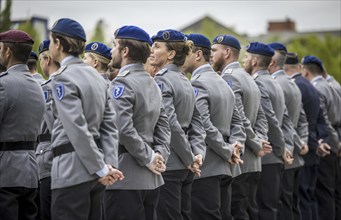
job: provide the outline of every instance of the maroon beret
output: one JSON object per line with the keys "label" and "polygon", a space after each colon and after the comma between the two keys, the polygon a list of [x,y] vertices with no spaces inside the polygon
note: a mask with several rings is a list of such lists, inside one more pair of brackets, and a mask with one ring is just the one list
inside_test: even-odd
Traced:
{"label": "maroon beret", "polygon": [[0,33],[0,42],[15,43],[26,43],[33,44],[34,42],[32,38],[25,32],[18,30],[11,30],[4,32]]}

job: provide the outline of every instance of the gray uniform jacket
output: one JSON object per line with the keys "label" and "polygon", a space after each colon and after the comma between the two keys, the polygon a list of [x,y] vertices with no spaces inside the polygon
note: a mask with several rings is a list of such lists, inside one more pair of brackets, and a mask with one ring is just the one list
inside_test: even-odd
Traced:
{"label": "gray uniform jacket", "polygon": [[39,73],[34,73],[33,75],[32,73],[32,77],[36,80],[37,80],[38,83],[41,84],[45,82],[45,80],[41,74]]}
{"label": "gray uniform jacket", "polygon": [[[341,86],[332,76],[328,75],[326,79],[327,81],[330,85],[337,93],[341,99]],[[337,132],[338,133],[340,142],[341,142],[341,123],[335,126],[334,127]],[[339,106],[339,110],[341,107],[341,106]],[[341,114],[338,115],[341,117]],[[340,120],[341,122],[341,119]]]}
{"label": "gray uniform jacket", "polygon": [[261,104],[267,119],[268,123],[268,139],[272,146],[273,151],[269,154],[265,155],[262,159],[262,164],[266,164],[283,163],[282,155],[284,154],[285,145],[285,141],[283,133],[281,128],[282,124],[285,107],[285,101],[283,92],[279,84],[272,78],[267,70],[261,70],[252,75],[261,93]]}
{"label": "gray uniform jacket", "polygon": [[[246,134],[245,151],[241,158],[244,162],[240,166],[243,173],[252,172],[261,172],[261,158],[257,156],[258,152],[262,149],[261,139],[267,140],[268,125],[267,124],[266,118],[260,103],[261,97],[260,92],[257,85],[249,74],[236,62],[228,65],[222,72],[222,78],[224,79],[234,92],[237,106],[242,119]],[[256,127],[256,123],[260,124],[260,126]]]}
{"label": "gray uniform jacket", "polygon": [[[302,96],[300,90],[296,84],[283,70],[279,70],[272,74],[272,77],[278,82],[282,89],[284,93],[285,100],[285,104],[287,109],[289,118],[293,127],[289,127],[290,131],[284,134],[286,135],[290,135],[293,141],[294,142],[290,143],[294,145],[293,157],[294,159],[293,164],[289,165],[285,165],[285,169],[296,168],[304,165],[304,161],[302,157],[299,153],[303,145],[303,144],[307,143],[308,131],[308,124],[306,120],[303,108],[302,101]],[[306,141],[305,143],[299,135],[300,134]],[[300,131],[297,131],[299,127]],[[285,129],[282,130],[285,132]]]}
{"label": "gray uniform jacket", "polygon": [[[38,166],[39,175],[39,179],[42,179],[51,176],[51,172],[53,156],[52,150],[51,141],[45,140],[47,141],[41,141],[39,142],[36,150],[36,154]],[[54,120],[55,120],[53,115],[52,108],[52,86],[51,79],[50,79],[46,81],[41,85],[43,89],[45,100],[45,110],[44,119],[41,125],[41,127],[40,134],[45,135],[51,135],[53,127]]]}
{"label": "gray uniform jacket", "polygon": [[341,101],[336,91],[332,89],[326,80],[322,76],[318,76],[311,80],[311,82],[316,89],[319,93],[320,97],[320,106],[323,112],[323,116],[326,124],[327,124],[327,130],[329,137],[327,142],[331,148],[331,152],[336,153],[338,152],[339,144],[339,140],[338,135],[334,128],[335,127],[340,124],[340,113]]}
{"label": "gray uniform jacket", "polygon": [[205,153],[206,149],[205,142],[205,132],[202,123],[200,114],[197,109],[196,104],[196,98],[191,84],[176,65],[172,64],[166,66],[155,75],[155,80],[159,86],[162,94],[164,107],[169,120],[169,123],[171,131],[170,156],[167,162],[167,170],[174,170],[187,169],[187,166],[193,164],[195,155],[200,154],[205,158]]}
{"label": "gray uniform jacket", "polygon": [[206,157],[203,163],[201,177],[202,178],[220,175],[226,175],[230,176],[239,174],[234,170],[231,173],[231,165],[227,162],[231,157],[233,149],[231,145],[237,141],[244,145],[246,137],[244,128],[237,108],[235,105],[235,98],[233,92],[224,80],[208,65],[196,71],[192,78],[191,82],[197,96],[197,106],[202,118],[203,123],[206,134],[206,139],[205,139],[207,147],[206,153]]}
{"label": "gray uniform jacket", "polygon": [[118,75],[111,83],[112,95],[112,102],[117,114],[117,118],[116,122],[119,133],[119,139],[120,143],[119,152],[119,169],[125,174],[125,179],[114,184],[108,188],[110,189],[141,190],[152,190],[164,184],[162,176],[153,173],[145,166],[152,161],[153,152],[159,152],[166,161],[169,155],[170,131],[168,120],[162,102],[162,98],[160,90],[153,79],[144,69],[141,63],[125,65],[120,71]]}
{"label": "gray uniform jacket", "polygon": [[[54,157],[51,176],[52,180],[52,189],[69,187],[98,178],[97,172],[103,169],[106,163],[118,167],[117,151],[118,143],[117,130],[115,126],[115,112],[110,106],[106,82],[98,73],[95,69],[83,63],[81,59],[73,57],[66,62],[52,78],[53,110],[56,119],[53,127],[52,138],[52,147],[54,148],[60,145],[71,143],[75,151]],[[96,141],[98,142],[101,149],[97,146]]]}
{"label": "gray uniform jacket", "polygon": [[[19,64],[11,67],[5,72],[0,74],[0,142],[36,141],[40,126],[43,120],[44,108],[44,101],[43,92],[39,84],[33,78],[30,74],[28,68],[25,64]],[[17,187],[38,188],[38,169],[34,150],[16,150],[14,151],[0,151],[0,187]]]}

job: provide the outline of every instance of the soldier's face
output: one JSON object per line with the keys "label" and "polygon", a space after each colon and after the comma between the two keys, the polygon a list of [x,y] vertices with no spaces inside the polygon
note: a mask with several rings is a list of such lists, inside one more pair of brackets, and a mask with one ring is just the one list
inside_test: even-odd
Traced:
{"label": "soldier's face", "polygon": [[8,63],[8,59],[5,57],[8,57],[9,48],[5,48],[4,45],[4,43],[0,42],[0,63],[2,66],[7,67]]}
{"label": "soldier's face", "polygon": [[[51,58],[59,62],[60,61],[62,60],[58,60],[59,54],[58,50],[57,49],[57,45],[54,41],[51,34],[50,35],[49,39],[50,41],[49,49],[51,57]],[[55,39],[58,41],[59,41],[59,39]]]}
{"label": "soldier's face", "polygon": [[222,71],[225,61],[224,57],[226,54],[226,48],[224,45],[218,44],[213,44],[211,48],[211,52],[210,61],[212,68],[216,71]]}
{"label": "soldier's face", "polygon": [[42,70],[44,75],[48,77],[49,76],[48,65],[48,57],[45,53],[46,52],[41,53],[39,56],[40,66]]}
{"label": "soldier's face", "polygon": [[95,62],[95,59],[88,53],[84,53],[84,55],[83,59],[84,63],[90,66],[94,66]]}
{"label": "soldier's face", "polygon": [[185,62],[181,68],[184,71],[182,72],[188,73],[192,73],[194,70],[194,65],[196,52],[194,52],[187,55]]}
{"label": "soldier's face", "polygon": [[154,42],[154,43],[151,48],[150,60],[150,64],[153,66],[163,67],[166,64],[171,60],[170,57],[171,53],[168,49],[165,42]]}
{"label": "soldier's face", "polygon": [[251,74],[252,72],[253,67],[252,66],[252,56],[251,54],[246,52],[243,58],[242,62],[244,70],[248,73]]}
{"label": "soldier's face", "polygon": [[109,64],[111,67],[119,69],[121,68],[122,59],[121,52],[119,49],[119,41],[118,39],[114,39],[113,44],[113,46],[111,50],[111,55],[112,59],[110,63]]}

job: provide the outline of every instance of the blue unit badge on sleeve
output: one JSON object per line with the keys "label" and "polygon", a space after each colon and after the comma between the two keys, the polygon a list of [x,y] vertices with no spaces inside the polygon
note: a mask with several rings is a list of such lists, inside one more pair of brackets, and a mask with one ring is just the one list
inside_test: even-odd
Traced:
{"label": "blue unit badge on sleeve", "polygon": [[55,87],[56,92],[58,100],[62,100],[62,99],[64,96],[64,85],[60,83],[61,84],[56,84]]}
{"label": "blue unit badge on sleeve", "polygon": [[197,98],[199,91],[199,89],[198,88],[194,88],[194,93]]}
{"label": "blue unit badge on sleeve", "polygon": [[229,87],[232,87],[232,81],[230,80],[228,80],[226,81]]}
{"label": "blue unit badge on sleeve", "polygon": [[115,85],[113,91],[113,96],[116,100],[117,99],[122,96],[123,92],[124,92],[125,86],[121,85]]}

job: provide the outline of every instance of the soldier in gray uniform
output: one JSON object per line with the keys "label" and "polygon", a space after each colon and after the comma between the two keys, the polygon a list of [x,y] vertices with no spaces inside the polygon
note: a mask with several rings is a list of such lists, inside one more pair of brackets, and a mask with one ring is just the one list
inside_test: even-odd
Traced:
{"label": "soldier in gray uniform", "polygon": [[280,197],[280,185],[281,175],[283,168],[283,160],[288,162],[292,160],[291,155],[286,153],[286,146],[283,133],[281,128],[285,109],[285,101],[283,92],[279,84],[273,79],[271,77],[267,69],[271,61],[274,52],[272,48],[265,44],[257,42],[251,42],[246,48],[246,52],[243,60],[243,64],[245,71],[251,74],[259,88],[261,93],[261,104],[267,118],[269,130],[268,131],[268,138],[273,150],[270,154],[265,155],[262,159],[262,171],[257,193],[257,200],[259,208],[259,219],[266,220],[276,220],[278,213],[278,204]]}
{"label": "soldier in gray uniform", "polygon": [[299,184],[298,180],[300,168],[304,165],[304,161],[301,155],[307,154],[308,150],[307,142],[308,136],[308,125],[302,105],[302,96],[298,87],[284,71],[284,67],[287,51],[285,46],[280,43],[276,42],[268,45],[275,51],[275,55],[273,57],[268,69],[271,75],[280,85],[284,93],[286,107],[288,111],[288,115],[293,127],[290,133],[285,133],[285,136],[289,135],[292,140],[289,144],[294,146],[293,156],[294,158],[293,164],[285,164],[285,168],[281,182],[281,201],[279,215],[279,219],[301,219],[298,201],[298,192]]}
{"label": "soldier in gray uniform", "polygon": [[37,72],[37,67],[36,69],[38,58],[37,54],[33,51],[31,51],[29,58],[27,62],[27,65],[29,69],[31,74],[32,74],[33,78],[37,80],[39,84],[41,84],[46,81],[45,80],[41,74]]}
{"label": "soldier in gray uniform", "polygon": [[50,77],[53,73],[57,72],[60,67],[59,63],[51,59],[49,51],[48,52],[50,41],[45,39],[39,46],[39,55],[40,65],[44,75],[50,79],[41,84],[44,93],[45,101],[45,110],[44,119],[41,125],[40,132],[37,140],[38,146],[37,144],[36,154],[38,166],[39,176],[39,190],[40,208],[41,220],[51,220],[51,171],[53,156],[51,142],[51,135],[54,121],[55,121],[52,110],[52,92],[51,81]]}
{"label": "soldier in gray uniform", "polygon": [[52,79],[53,112],[56,118],[52,133],[52,149],[54,156],[51,175],[52,181],[52,199],[51,208],[53,220],[64,219],[101,219],[101,208],[105,186],[123,178],[123,174],[113,167],[118,167],[117,148],[118,141],[115,123],[115,112],[110,108],[106,82],[93,68],[85,64],[78,56],[83,52],[86,39],[82,26],[74,20],[63,18],[56,21],[51,31],[49,49],[52,59],[60,63],[61,67]]}
{"label": "soldier in gray uniform", "polygon": [[169,29],[160,31],[152,37],[153,43],[151,50],[150,61],[150,65],[155,66],[161,69],[155,76],[155,80],[159,86],[163,97],[163,101],[169,121],[171,131],[170,156],[166,164],[167,168],[163,176],[165,183],[160,190],[160,197],[157,209],[158,217],[161,219],[175,220],[180,219],[190,219],[191,207],[191,188],[195,174],[200,175],[200,167],[205,156],[206,147],[205,144],[205,132],[202,123],[201,118],[196,106],[196,98],[191,84],[181,71],[180,68],[184,63],[186,58],[190,51],[190,46],[184,34],[178,31]]}
{"label": "soldier in gray uniform", "polygon": [[238,40],[234,37],[230,35],[218,35],[213,41],[211,52],[211,64],[214,70],[221,72],[221,75],[234,92],[238,109],[242,119],[246,134],[245,150],[241,158],[245,163],[240,164],[242,174],[233,179],[232,186],[232,195],[231,210],[232,214],[235,219],[258,219],[258,207],[256,201],[256,195],[261,169],[261,157],[268,153],[272,150],[271,146],[267,140],[268,127],[265,115],[262,109],[260,101],[261,97],[258,87],[251,76],[242,68],[238,62],[239,54],[241,48]]}
{"label": "soldier in gray uniform", "polygon": [[43,92],[39,84],[32,77],[26,64],[33,44],[33,41],[27,33],[17,30],[11,30],[6,32],[0,33],[0,64],[6,67],[7,71],[0,74],[0,178],[0,219],[7,220],[19,220],[23,219],[32,220],[36,220],[37,211],[37,207],[34,201],[37,194],[38,180],[38,171],[34,149],[40,126],[43,119],[44,109],[44,103]]}
{"label": "soldier in gray uniform", "polygon": [[85,63],[95,68],[107,82],[109,87],[110,82],[109,78],[109,74],[107,73],[109,68],[108,64],[110,63],[111,57],[111,52],[110,54],[111,49],[104,44],[99,42],[91,42],[85,46],[85,51],[83,59],[84,63]]}
{"label": "soldier in gray uniform", "polygon": [[329,151],[321,155],[320,163],[318,169],[318,174],[316,188],[316,193],[319,210],[319,219],[336,219],[335,211],[336,209],[335,204],[339,204],[339,201],[335,201],[335,193],[339,172],[340,174],[340,166],[338,165],[337,156],[340,150],[338,135],[334,128],[336,126],[340,124],[341,118],[340,110],[341,101],[336,91],[331,88],[327,81],[323,78],[322,73],[324,70],[321,60],[313,56],[307,56],[302,59],[302,75],[311,82],[318,91],[320,96],[320,106],[323,112],[324,119],[327,124],[327,128],[326,129],[329,136],[327,142],[330,147]]}
{"label": "soldier in gray uniform", "polygon": [[111,84],[111,92],[112,102],[117,114],[117,119],[116,121],[119,132],[119,167],[125,174],[125,179],[107,189],[105,195],[105,218],[108,220],[115,219],[136,220],[134,219],[148,220],[156,219],[156,207],[159,195],[159,187],[164,184],[161,173],[165,171],[165,163],[169,155],[170,134],[170,130],[167,117],[162,102],[161,93],[156,83],[144,69],[143,64],[150,54],[150,48],[151,40],[148,34],[143,30],[135,26],[124,26],[116,30],[112,51],[111,49],[113,67],[121,70]]}
{"label": "soldier in gray uniform", "polygon": [[188,56],[184,65],[184,69],[188,72],[192,73],[192,78],[191,82],[195,92],[197,100],[197,107],[201,115],[206,134],[205,142],[207,147],[206,156],[201,171],[201,175],[195,178],[192,188],[192,210],[191,215],[193,220],[220,219],[233,219],[230,212],[231,192],[230,188],[232,179],[231,164],[238,164],[240,161],[240,155],[246,136],[238,110],[235,104],[235,99],[232,91],[227,84],[212,68],[209,64],[210,54],[210,41],[202,35],[196,34],[191,34],[187,37],[194,43],[192,55]]}

